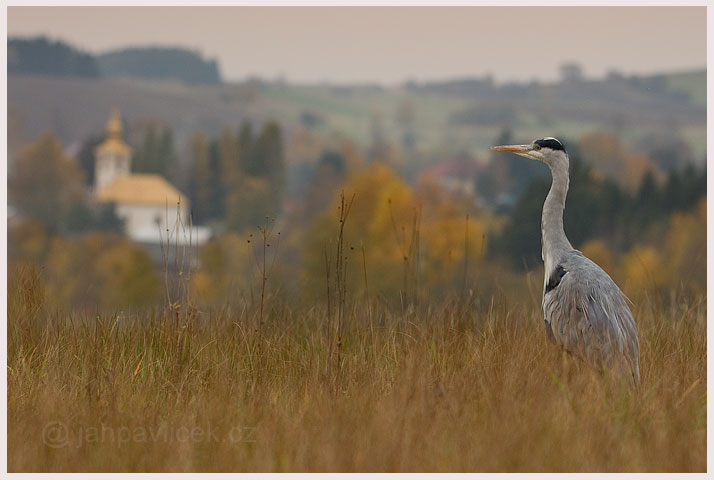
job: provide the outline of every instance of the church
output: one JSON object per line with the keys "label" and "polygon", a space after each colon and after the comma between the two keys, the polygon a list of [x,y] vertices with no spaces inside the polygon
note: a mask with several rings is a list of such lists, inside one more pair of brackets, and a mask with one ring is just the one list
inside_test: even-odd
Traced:
{"label": "church", "polygon": [[207,227],[191,226],[189,215],[190,209],[190,200],[165,178],[156,174],[139,174],[131,173],[131,160],[132,148],[122,139],[123,127],[119,112],[114,109],[106,126],[106,139],[95,149],[95,171],[94,196],[97,203],[115,203],[117,216],[124,221],[126,235],[135,242],[153,245],[189,245],[202,245],[210,236],[210,231]]}

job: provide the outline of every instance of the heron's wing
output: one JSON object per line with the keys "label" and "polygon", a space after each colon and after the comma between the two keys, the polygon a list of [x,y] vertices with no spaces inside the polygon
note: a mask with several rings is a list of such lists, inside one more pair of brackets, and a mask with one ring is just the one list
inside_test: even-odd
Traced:
{"label": "heron's wing", "polygon": [[546,323],[555,342],[574,354],[595,365],[602,366],[612,366],[621,360],[625,360],[627,365],[634,375],[638,368],[639,347],[634,319],[622,293],[612,280],[601,268],[577,251],[572,251],[560,262],[548,278],[544,289],[543,306]]}

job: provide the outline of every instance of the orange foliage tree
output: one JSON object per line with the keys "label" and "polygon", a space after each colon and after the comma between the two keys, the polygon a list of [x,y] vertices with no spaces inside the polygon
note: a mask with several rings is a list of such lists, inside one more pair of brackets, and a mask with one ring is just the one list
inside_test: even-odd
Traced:
{"label": "orange foliage tree", "polygon": [[53,230],[58,230],[72,207],[84,198],[84,185],[83,174],[76,160],[66,155],[59,139],[50,132],[39,137],[35,143],[20,153],[16,161],[8,183],[9,202],[22,214],[35,220]]}
{"label": "orange foliage tree", "polygon": [[616,136],[610,133],[591,133],[583,136],[578,143],[582,158],[600,172],[619,181],[633,190],[637,189],[647,171],[652,171],[659,177],[661,173],[648,156],[642,153],[633,153],[622,144]]}

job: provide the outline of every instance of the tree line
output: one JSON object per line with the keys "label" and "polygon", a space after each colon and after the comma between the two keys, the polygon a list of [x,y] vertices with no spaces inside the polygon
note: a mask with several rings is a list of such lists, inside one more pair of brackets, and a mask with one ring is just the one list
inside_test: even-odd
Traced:
{"label": "tree line", "polygon": [[193,224],[210,224],[232,231],[241,231],[264,223],[265,217],[276,217],[281,211],[286,179],[286,168],[283,136],[281,127],[275,121],[268,121],[256,133],[252,124],[245,121],[236,131],[226,127],[216,138],[210,138],[202,131],[196,132],[189,141],[186,162],[181,162],[175,150],[173,136],[170,128],[156,125],[149,126],[145,131],[143,139],[134,150],[132,160],[132,173],[155,173],[172,180],[190,199]]}
{"label": "tree line", "polygon": [[215,60],[205,59],[197,52],[180,48],[139,48],[123,49],[95,55],[79,50],[69,44],[59,41],[52,41],[43,36],[32,38],[8,38],[8,73],[82,77],[90,78],[119,76],[160,80],[177,80],[192,84],[221,84],[221,79],[218,65]]}
{"label": "tree line", "polygon": [[[692,210],[706,194],[706,170],[697,168],[690,164],[670,172],[663,181],[658,181],[651,170],[647,171],[636,190],[629,190],[611,178],[598,175],[589,164],[576,155],[570,154],[570,186],[564,214],[564,227],[570,241],[577,248],[592,239],[607,238],[608,247],[614,251],[625,252],[647,237],[647,232],[666,222],[673,213]],[[551,184],[550,178],[537,178],[530,183],[511,210],[504,228],[500,232],[492,233],[490,255],[500,257],[507,257],[515,268],[530,268],[541,263],[540,225],[542,206]]]}
{"label": "tree line", "polygon": [[252,124],[245,122],[236,132],[226,127],[217,138],[209,139],[204,132],[197,132],[190,141],[189,154],[189,171],[186,194],[192,199],[192,214],[195,223],[223,222],[227,230],[237,231],[255,227],[264,223],[266,217],[276,217],[281,211],[286,179],[286,169],[283,138],[281,128],[276,122],[270,121],[263,126],[259,133],[254,133]]}
{"label": "tree line", "polygon": [[[204,132],[197,132],[190,141],[187,162],[182,162],[176,152],[172,131],[167,127],[152,125],[145,130],[143,138],[134,149],[131,164],[131,173],[152,173],[161,175],[178,185],[191,201],[191,215],[194,224],[212,224],[221,230],[242,231],[264,223],[266,217],[276,218],[281,212],[286,180],[286,168],[282,128],[275,122],[269,121],[256,133],[252,124],[244,123],[236,132],[226,127],[217,138],[208,138]],[[102,136],[96,135],[86,140],[75,158],[67,155],[61,141],[51,132],[40,137],[19,155],[15,162],[8,182],[10,203],[21,215],[39,223],[50,231],[58,233],[76,233],[94,230],[120,232],[123,227],[112,205],[94,205],[89,196],[89,187],[94,183],[95,147],[104,140]]]}

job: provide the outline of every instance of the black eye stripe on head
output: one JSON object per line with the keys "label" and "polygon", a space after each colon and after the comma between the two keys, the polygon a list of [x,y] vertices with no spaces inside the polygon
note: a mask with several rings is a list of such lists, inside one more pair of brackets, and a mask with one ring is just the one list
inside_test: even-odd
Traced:
{"label": "black eye stripe on head", "polygon": [[542,147],[546,147],[555,150],[559,150],[565,152],[565,148],[562,143],[558,140],[549,136],[548,138],[539,139],[533,142],[533,143]]}

